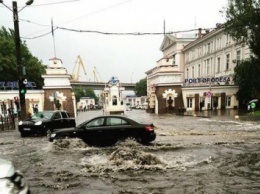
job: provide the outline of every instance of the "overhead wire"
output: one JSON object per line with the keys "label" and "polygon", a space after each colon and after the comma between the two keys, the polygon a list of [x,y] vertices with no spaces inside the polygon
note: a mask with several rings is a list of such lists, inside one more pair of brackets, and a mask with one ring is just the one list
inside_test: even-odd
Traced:
{"label": "overhead wire", "polygon": [[[60,25],[69,23],[82,18],[85,17],[99,13],[113,8],[129,2],[133,0],[127,0],[119,3],[117,3],[112,5],[104,8],[87,14],[83,16],[78,17],[68,21],[61,23]],[[68,0],[70,1],[65,1],[52,3],[40,4],[34,6],[41,6],[54,4],[63,3],[71,2],[76,1],[80,1],[78,0]],[[21,21],[26,22],[40,26],[43,26],[50,27],[49,25],[39,24],[35,22],[30,21],[28,20],[20,19]],[[34,36],[33,38],[29,38],[23,37],[25,39],[33,39],[37,38],[42,37],[45,35],[51,34],[49,33],[43,33],[42,35]],[[46,31],[46,29],[42,29],[42,30],[37,31],[29,34],[25,36],[36,34],[39,32]]]}
{"label": "overhead wire", "polygon": [[[150,35],[154,35],[173,34],[184,33],[188,32],[192,32],[197,30],[199,29],[194,29],[178,31],[168,32],[167,33],[163,32],[107,32],[92,30],[80,30],[69,28],[57,26],[53,26],[41,24],[27,20],[22,19],[20,20],[26,22],[40,26],[51,28],[53,29],[49,31],[40,35],[39,35],[32,37],[22,37],[20,38],[27,39],[35,39],[43,37],[48,35],[52,33],[58,29],[61,30],[73,32],[82,33],[92,33],[104,35],[130,35],[135,36]],[[81,18],[96,14],[107,10],[121,5],[133,0],[127,0],[122,2],[121,2],[102,9],[96,11],[80,17],[78,17],[69,21],[62,23],[63,24],[69,23],[76,20],[81,19]],[[54,4],[71,2],[76,1],[80,1],[78,0],[67,0],[69,1],[65,1],[50,3],[36,5],[38,6],[49,5]],[[216,28],[208,28],[206,29],[202,29],[205,30],[211,30]],[[30,34],[29,35],[37,33],[38,32],[35,32]],[[39,32],[45,30],[40,30]]]}
{"label": "overhead wire", "polygon": [[[128,0],[118,3],[112,5],[101,9],[87,14],[73,19],[62,23],[59,25],[67,24],[85,17],[92,15],[94,15],[101,12],[111,9],[115,7],[120,6],[133,0]],[[43,25],[27,20],[19,19],[22,21],[34,24],[40,26],[48,26],[49,28],[49,25]],[[65,3],[73,1],[80,1],[78,0],[71,0],[69,1],[62,1],[62,3]],[[36,6],[48,5],[50,4],[49,2],[49,4],[40,4]],[[34,34],[40,32],[38,31],[30,34],[27,35],[29,35]],[[42,31],[46,31],[46,29],[42,29],[44,30],[39,30]],[[57,4],[55,3],[51,3],[52,4]],[[38,37],[38,36],[34,36],[37,37]],[[42,35],[38,35],[40,36]],[[28,39],[30,39],[29,37]]]}
{"label": "overhead wire", "polygon": [[68,0],[66,1],[54,2],[50,3],[46,3],[34,5],[31,5],[31,7],[44,6],[58,4],[66,3],[71,2],[78,1],[80,0]]}
{"label": "overhead wire", "polygon": [[[186,30],[174,31],[163,33],[165,32],[106,32],[91,30],[79,30],[68,28],[61,27],[55,26],[53,29],[53,31],[58,30],[62,30],[74,32],[81,33],[92,33],[104,35],[130,35],[135,36],[152,35],[156,35],[171,34],[175,34],[191,32],[197,31],[199,29],[192,29]],[[36,39],[47,35],[53,32],[51,31],[50,32],[37,36],[29,38],[23,37],[23,39]],[[204,28],[206,29],[201,29],[204,30],[212,30],[217,28]]]}

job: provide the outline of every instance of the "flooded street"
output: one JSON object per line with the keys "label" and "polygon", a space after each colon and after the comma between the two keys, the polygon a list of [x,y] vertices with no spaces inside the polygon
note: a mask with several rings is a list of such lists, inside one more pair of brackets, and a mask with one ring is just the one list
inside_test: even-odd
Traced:
{"label": "flooded street", "polygon": [[[124,193],[135,194],[162,194],[185,193],[207,193],[211,194],[232,193],[260,193],[260,121],[244,121],[230,117],[210,117],[178,116],[169,114],[161,115],[149,114],[142,110],[135,110],[127,112],[128,117],[147,123],[153,123],[156,127],[157,138],[150,146],[143,146],[131,140],[119,142],[115,146],[107,147],[90,147],[78,139],[70,139],[60,140],[53,143],[49,142],[47,137],[33,137],[21,138],[18,130],[1,132],[0,147],[0,157],[11,160],[18,169],[23,172],[31,187],[32,193],[51,194],[81,194],[90,193],[97,194],[101,193],[116,194]],[[78,113],[77,124],[88,119],[102,114],[102,110]]]}

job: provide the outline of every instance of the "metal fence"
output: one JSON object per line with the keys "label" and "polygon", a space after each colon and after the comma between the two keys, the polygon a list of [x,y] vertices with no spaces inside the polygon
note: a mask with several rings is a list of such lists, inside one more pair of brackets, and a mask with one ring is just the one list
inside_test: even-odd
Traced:
{"label": "metal fence", "polygon": [[1,131],[8,130],[14,130],[15,128],[15,115],[0,115],[0,129]]}

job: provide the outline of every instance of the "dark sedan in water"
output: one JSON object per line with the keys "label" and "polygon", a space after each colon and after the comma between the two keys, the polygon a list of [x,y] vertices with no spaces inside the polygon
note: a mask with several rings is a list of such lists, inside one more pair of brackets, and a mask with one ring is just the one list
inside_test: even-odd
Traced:
{"label": "dark sedan in water", "polygon": [[156,134],[154,130],[154,124],[143,124],[126,117],[114,115],[110,115],[108,116],[102,116],[96,117],[86,121],[74,128],[66,129],[61,129],[56,131],[52,133],[49,140],[52,141],[55,139],[59,139],[67,137],[78,138],[82,139],[86,143],[92,145],[111,145],[115,143],[119,140],[123,140],[128,138],[132,138],[143,144],[146,144],[156,139]]}
{"label": "dark sedan in water", "polygon": [[46,135],[51,133],[52,132],[56,129],[75,127],[76,125],[75,119],[70,117],[70,116],[66,111],[62,111],[58,110],[56,111],[44,111],[38,112],[31,116],[29,119],[22,121],[19,122],[18,127],[22,137],[23,137],[34,134],[42,135]]}

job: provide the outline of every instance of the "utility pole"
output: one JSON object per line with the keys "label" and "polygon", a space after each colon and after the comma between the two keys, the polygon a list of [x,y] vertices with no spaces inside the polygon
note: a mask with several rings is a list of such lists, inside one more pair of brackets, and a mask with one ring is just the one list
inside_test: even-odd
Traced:
{"label": "utility pole", "polygon": [[25,79],[26,71],[25,73],[25,68],[22,64],[21,57],[20,39],[19,26],[18,10],[17,6],[17,2],[13,1],[12,3],[13,7],[13,15],[14,29],[15,37],[16,55],[17,67],[18,79],[19,91],[20,109],[20,119],[23,120],[26,118],[26,107],[25,92],[21,93],[21,86],[24,85],[23,80]]}

